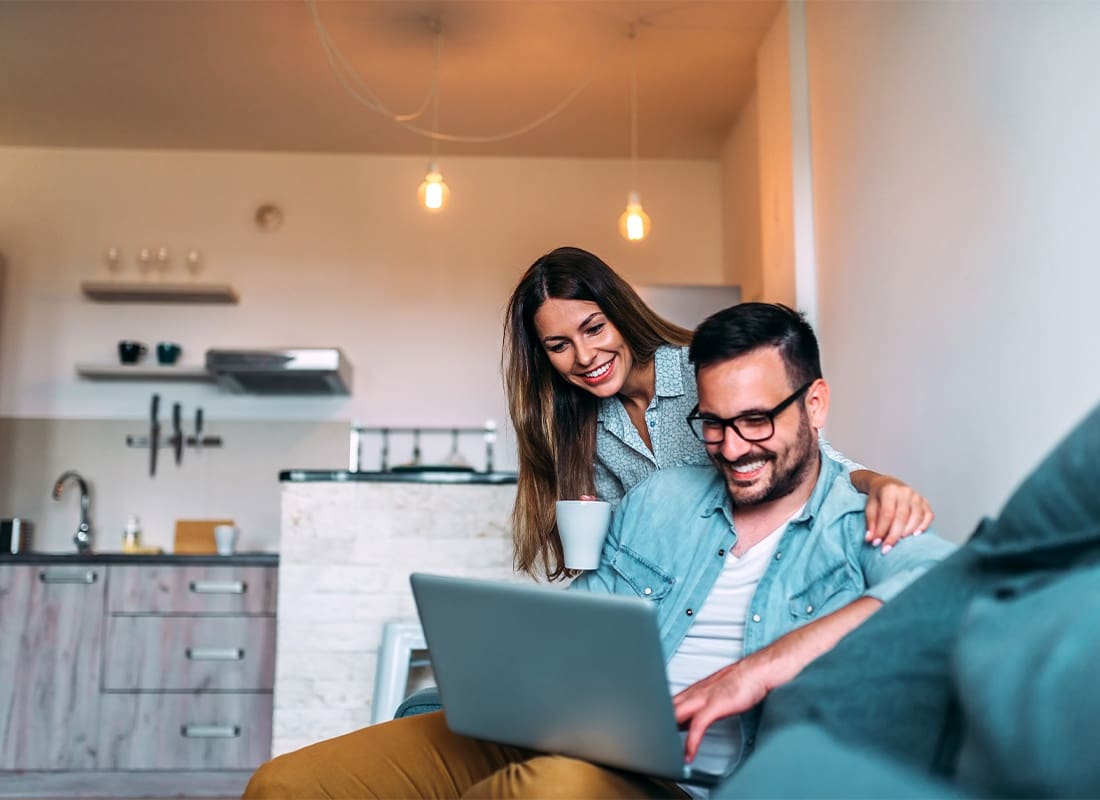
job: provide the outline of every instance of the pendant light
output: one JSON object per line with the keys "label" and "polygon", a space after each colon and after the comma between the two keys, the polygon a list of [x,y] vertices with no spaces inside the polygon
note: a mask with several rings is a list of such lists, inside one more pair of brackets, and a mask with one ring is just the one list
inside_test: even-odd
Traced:
{"label": "pendant light", "polygon": [[449,198],[450,190],[444,181],[435,159],[429,163],[428,171],[418,189],[418,198],[423,207],[428,211],[435,212],[442,210]]}
{"label": "pendant light", "polygon": [[[649,217],[642,207],[636,188],[632,188],[628,195],[627,205],[619,220],[619,232],[627,241],[640,241],[648,236],[651,226]],[[630,106],[631,130],[631,186],[637,187],[637,80],[636,57],[636,29],[632,26],[628,34],[630,39],[631,73]]]}
{"label": "pendant light", "polygon": [[449,200],[450,190],[444,180],[437,161],[439,122],[439,86],[441,25],[438,19],[432,19],[430,23],[435,34],[435,53],[433,73],[433,90],[432,94],[433,114],[431,145],[432,157],[425,177],[418,189],[418,197],[421,204],[426,210],[434,213],[442,210]]}

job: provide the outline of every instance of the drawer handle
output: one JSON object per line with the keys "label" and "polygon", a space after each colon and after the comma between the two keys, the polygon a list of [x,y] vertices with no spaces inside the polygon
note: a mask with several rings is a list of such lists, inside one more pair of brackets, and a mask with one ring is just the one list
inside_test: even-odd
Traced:
{"label": "drawer handle", "polygon": [[186,724],[181,726],[181,735],[186,738],[212,739],[215,738],[239,738],[242,729],[236,725],[215,725],[193,724]]}
{"label": "drawer handle", "polygon": [[87,571],[79,573],[68,571],[60,571],[42,570],[38,575],[40,582],[50,584],[81,584],[90,585],[95,583],[98,577],[97,573],[93,571]]}
{"label": "drawer handle", "polygon": [[244,659],[245,653],[244,648],[225,648],[195,647],[197,648],[186,648],[186,656],[189,660],[198,661],[239,661]]}
{"label": "drawer handle", "polygon": [[245,594],[247,587],[247,583],[243,581],[192,581],[188,584],[191,592],[199,594]]}

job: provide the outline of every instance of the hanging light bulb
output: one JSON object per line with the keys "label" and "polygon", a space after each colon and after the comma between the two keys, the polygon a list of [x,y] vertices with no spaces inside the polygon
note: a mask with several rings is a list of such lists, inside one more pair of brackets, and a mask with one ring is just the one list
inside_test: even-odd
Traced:
{"label": "hanging light bulb", "polygon": [[436,162],[432,161],[429,166],[428,171],[418,189],[418,196],[421,204],[429,211],[439,211],[445,206],[449,198],[450,190],[445,182]]}
{"label": "hanging light bulb", "polygon": [[431,212],[438,212],[446,206],[450,193],[449,187],[444,181],[436,160],[438,150],[440,46],[442,33],[442,27],[438,19],[429,19],[429,27],[434,33],[434,57],[432,87],[432,122],[431,151],[432,159],[429,165],[427,174],[418,189],[418,197],[423,207]]}
{"label": "hanging light bulb", "polygon": [[650,228],[650,218],[641,205],[638,194],[633,191],[629,193],[626,209],[619,218],[619,231],[624,238],[630,241],[638,241],[643,239],[648,235]]}
{"label": "hanging light bulb", "polygon": [[[627,241],[640,241],[648,235],[651,227],[649,215],[643,209],[637,192],[633,190],[629,192],[626,208],[619,219],[619,232]],[[631,41],[631,87],[630,104],[631,126],[631,186],[637,186],[637,86],[635,37],[637,32],[632,26],[628,34]]]}

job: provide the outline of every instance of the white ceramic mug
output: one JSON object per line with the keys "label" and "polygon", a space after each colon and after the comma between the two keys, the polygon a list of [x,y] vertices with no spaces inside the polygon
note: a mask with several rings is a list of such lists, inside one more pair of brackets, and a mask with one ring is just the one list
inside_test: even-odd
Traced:
{"label": "white ceramic mug", "polygon": [[569,569],[584,570],[596,569],[599,565],[600,557],[609,527],[611,512],[610,502],[597,500],[561,500],[556,503],[556,512],[559,534],[563,545],[565,566]]}
{"label": "white ceramic mug", "polygon": [[218,525],[214,527],[214,534],[217,552],[220,556],[232,555],[235,551],[239,530],[236,525]]}

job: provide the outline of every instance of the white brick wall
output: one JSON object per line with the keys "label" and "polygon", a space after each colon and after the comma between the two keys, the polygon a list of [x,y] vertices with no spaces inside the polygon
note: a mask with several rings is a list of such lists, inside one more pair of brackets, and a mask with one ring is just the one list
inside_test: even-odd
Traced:
{"label": "white brick wall", "polygon": [[273,736],[274,756],[369,724],[377,654],[385,621],[417,619],[408,580],[409,573],[419,571],[484,578],[524,580],[514,575],[508,518],[515,496],[515,485],[337,482],[331,483],[283,483]]}

